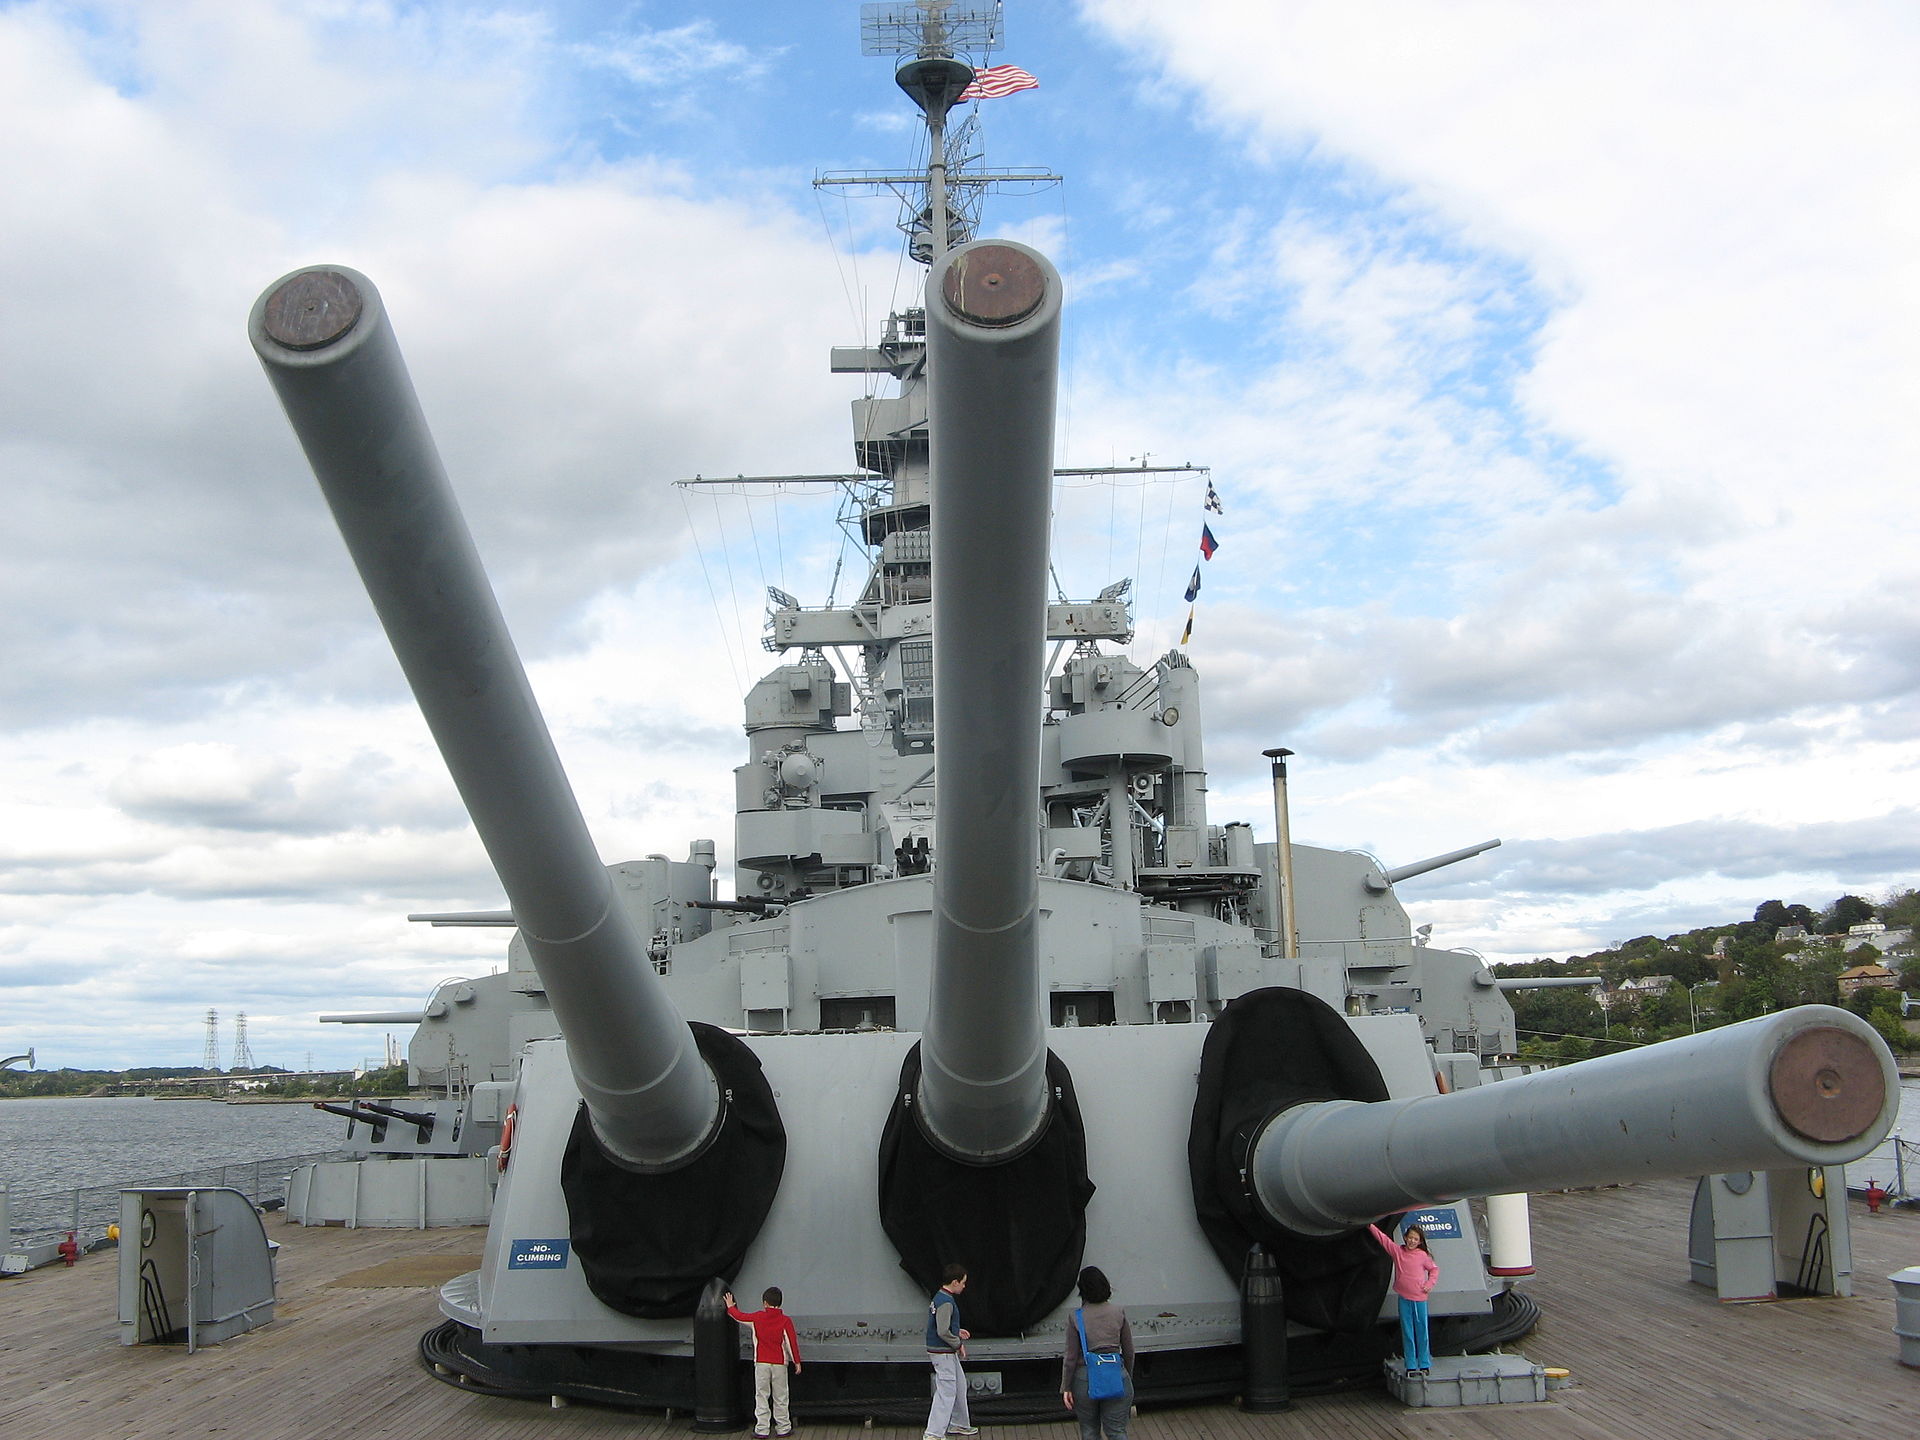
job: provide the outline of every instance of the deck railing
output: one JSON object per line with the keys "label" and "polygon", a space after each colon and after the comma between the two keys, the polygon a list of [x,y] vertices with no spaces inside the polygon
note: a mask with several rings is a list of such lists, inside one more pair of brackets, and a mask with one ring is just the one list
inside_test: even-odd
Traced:
{"label": "deck railing", "polygon": [[150,1179],[130,1179],[111,1184],[31,1194],[9,1192],[0,1208],[10,1212],[10,1243],[0,1243],[0,1250],[22,1248],[59,1239],[71,1230],[83,1247],[104,1236],[108,1226],[119,1219],[120,1191],[129,1188],[189,1187],[194,1188],[233,1188],[245,1193],[255,1206],[284,1205],[290,1175],[303,1164],[351,1158],[344,1150],[323,1151],[199,1166]]}
{"label": "deck railing", "polygon": [[1845,1166],[1849,1190],[1862,1190],[1871,1182],[1895,1199],[1920,1200],[1920,1143],[1894,1135],[1864,1157]]}

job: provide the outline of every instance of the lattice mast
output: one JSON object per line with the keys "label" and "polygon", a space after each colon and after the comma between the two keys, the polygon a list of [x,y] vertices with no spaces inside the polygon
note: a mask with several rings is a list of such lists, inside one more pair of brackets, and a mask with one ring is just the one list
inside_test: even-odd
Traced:
{"label": "lattice mast", "polygon": [[205,1013],[204,1021],[205,1033],[202,1068],[209,1072],[219,1072],[218,1014],[216,1009],[210,1008]]}
{"label": "lattice mast", "polygon": [[1018,187],[1033,191],[1059,182],[1060,176],[1042,169],[986,170],[978,165],[979,155],[969,153],[973,121],[949,130],[949,113],[974,79],[974,65],[1002,46],[1003,26],[1000,5],[943,0],[912,0],[862,6],[862,51],[871,56],[911,56],[896,68],[896,82],[921,110],[928,128],[929,150],[926,171],[898,174],[870,171],[832,172],[816,177],[815,186],[856,187],[863,193],[891,192],[900,198],[906,211],[901,227],[908,235],[910,256],[921,264],[935,265],[947,250],[972,238],[982,197],[990,191]]}

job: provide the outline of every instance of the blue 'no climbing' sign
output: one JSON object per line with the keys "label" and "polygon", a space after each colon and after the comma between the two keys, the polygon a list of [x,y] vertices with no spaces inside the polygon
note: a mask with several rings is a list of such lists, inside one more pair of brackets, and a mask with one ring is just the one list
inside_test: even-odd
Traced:
{"label": "blue 'no climbing' sign", "polygon": [[1453,1208],[1412,1211],[1406,1216],[1406,1225],[1418,1225],[1428,1240],[1459,1237],[1462,1233],[1457,1211]]}
{"label": "blue 'no climbing' sign", "polygon": [[548,1239],[520,1239],[512,1241],[508,1269],[565,1269],[568,1263],[570,1241],[565,1238]]}

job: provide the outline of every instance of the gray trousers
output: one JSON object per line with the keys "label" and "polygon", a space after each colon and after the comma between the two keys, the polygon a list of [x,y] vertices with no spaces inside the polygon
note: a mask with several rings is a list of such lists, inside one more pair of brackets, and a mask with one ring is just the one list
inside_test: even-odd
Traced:
{"label": "gray trousers", "polygon": [[1103,1433],[1107,1440],[1126,1440],[1135,1388],[1129,1375],[1122,1395],[1096,1400],[1089,1398],[1087,1391],[1087,1374],[1084,1365],[1076,1366],[1073,1380],[1074,1410],[1082,1440],[1101,1440]]}
{"label": "gray trousers", "polygon": [[934,1379],[934,1394],[925,1433],[934,1436],[944,1436],[949,1426],[970,1426],[966,1379],[957,1353],[928,1352]]}

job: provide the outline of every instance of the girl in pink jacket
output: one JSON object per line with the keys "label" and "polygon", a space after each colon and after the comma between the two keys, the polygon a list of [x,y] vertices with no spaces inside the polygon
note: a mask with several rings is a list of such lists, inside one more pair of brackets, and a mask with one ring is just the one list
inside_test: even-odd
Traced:
{"label": "girl in pink jacket", "polygon": [[1398,1298],[1402,1345],[1403,1367],[1408,1375],[1426,1375],[1431,1367],[1427,1300],[1438,1278],[1438,1265],[1427,1248],[1423,1230],[1418,1225],[1408,1225],[1398,1245],[1376,1226],[1369,1226],[1371,1233],[1388,1253],[1394,1264],[1393,1290]]}

